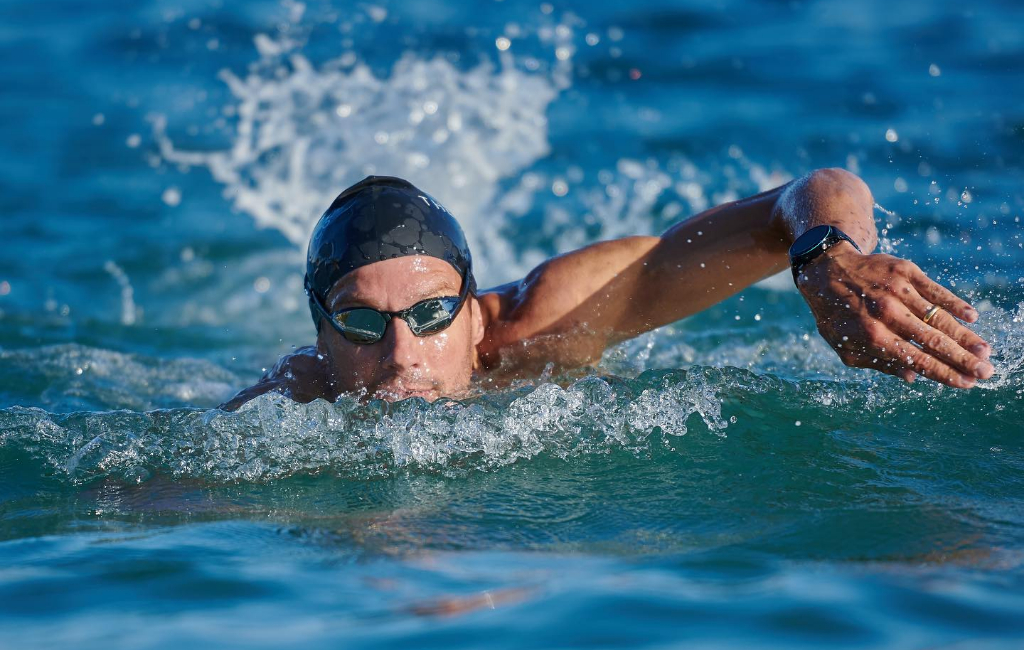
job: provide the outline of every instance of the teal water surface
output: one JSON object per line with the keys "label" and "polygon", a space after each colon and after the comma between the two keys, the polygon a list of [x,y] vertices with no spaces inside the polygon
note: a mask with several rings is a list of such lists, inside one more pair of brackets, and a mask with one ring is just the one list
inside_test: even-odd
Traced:
{"label": "teal water surface", "polygon": [[[359,647],[1017,648],[1024,645],[1024,387],[1023,110],[1021,5],[993,0],[962,8],[925,2],[716,2],[417,3],[15,2],[0,5],[0,115],[0,503],[0,648]],[[825,165],[860,173],[874,191],[883,250],[910,258],[980,309],[976,330],[993,343],[996,376],[967,392],[845,368],[822,340],[790,277],[771,278],[701,314],[610,350],[594,372],[540,377],[458,402],[296,404],[269,394],[230,414],[213,408],[314,333],[300,288],[305,237],[333,194],[371,172],[405,175],[446,203],[465,225],[484,286],[515,280],[546,257],[604,238],[654,233],[711,205],[766,189]]]}

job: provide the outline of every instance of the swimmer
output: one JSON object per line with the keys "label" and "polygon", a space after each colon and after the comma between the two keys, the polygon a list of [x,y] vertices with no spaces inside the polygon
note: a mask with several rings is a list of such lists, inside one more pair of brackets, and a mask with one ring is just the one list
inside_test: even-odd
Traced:
{"label": "swimmer", "polygon": [[545,261],[520,280],[482,291],[476,287],[470,251],[458,222],[441,203],[405,180],[373,175],[340,193],[316,225],[308,249],[305,288],[317,334],[316,343],[285,356],[256,384],[220,406],[227,411],[271,390],[303,403],[319,398],[333,401],[343,394],[390,400],[465,396],[475,378],[498,385],[513,378],[537,376],[550,364],[559,372],[596,364],[608,347],[711,307],[756,282],[789,267],[823,337],[847,366],[873,369],[912,382],[919,376],[953,387],[970,388],[993,375],[989,344],[962,324],[979,318],[972,306],[932,280],[910,261],[878,252],[871,191],[858,176],[841,169],[821,169],[775,189],[705,211],[671,227],[661,237],[637,236],[596,243]]}

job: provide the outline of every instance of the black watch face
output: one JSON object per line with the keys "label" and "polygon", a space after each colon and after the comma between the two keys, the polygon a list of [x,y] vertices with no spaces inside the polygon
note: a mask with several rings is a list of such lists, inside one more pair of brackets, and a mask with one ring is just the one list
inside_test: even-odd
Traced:
{"label": "black watch face", "polygon": [[791,247],[790,253],[791,257],[799,257],[809,252],[818,246],[825,240],[832,230],[831,226],[825,225],[820,225],[809,230],[804,233],[795,241]]}

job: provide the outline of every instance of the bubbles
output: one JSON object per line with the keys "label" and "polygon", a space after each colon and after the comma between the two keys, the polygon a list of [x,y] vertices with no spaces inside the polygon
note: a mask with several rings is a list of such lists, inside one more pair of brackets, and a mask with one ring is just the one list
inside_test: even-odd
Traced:
{"label": "bubbles", "polygon": [[173,186],[165,189],[161,196],[162,201],[167,205],[174,208],[180,204],[182,197],[180,189]]}
{"label": "bubbles", "polygon": [[888,128],[885,133],[885,138],[887,142],[894,143],[899,140],[899,136],[896,130],[892,128]]}
{"label": "bubbles", "polygon": [[221,481],[267,481],[299,473],[328,471],[352,477],[388,476],[400,471],[437,472],[448,474],[491,470],[541,455],[564,459],[619,450],[634,454],[647,450],[655,439],[683,436],[697,422],[702,431],[722,435],[727,427],[715,389],[721,388],[721,377],[701,371],[645,374],[636,380],[610,382],[598,377],[584,377],[565,388],[550,383],[527,390],[512,391],[462,403],[443,400],[431,405],[416,398],[392,404],[381,402],[360,403],[347,397],[332,405],[322,400],[302,405],[273,393],[251,400],[236,413],[183,409],[145,413],[117,412],[59,416],[37,409],[17,407],[0,411],[0,428],[6,440],[41,453],[55,470],[79,482],[105,476],[129,477],[156,471],[184,477]]}

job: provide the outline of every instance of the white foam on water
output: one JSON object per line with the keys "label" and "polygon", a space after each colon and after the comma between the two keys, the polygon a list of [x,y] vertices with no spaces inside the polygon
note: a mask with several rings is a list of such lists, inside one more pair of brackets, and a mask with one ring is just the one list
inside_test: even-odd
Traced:
{"label": "white foam on water", "polygon": [[[145,480],[154,473],[222,482],[263,482],[306,473],[324,473],[355,478],[425,472],[456,476],[471,471],[490,471],[540,456],[568,460],[583,456],[625,453],[639,457],[657,453],[689,453],[678,447],[686,434],[710,441],[724,436],[731,423],[782,417],[828,427],[838,420],[856,428],[882,426],[899,416],[903,427],[918,420],[917,412],[941,409],[951,434],[976,420],[980,396],[923,382],[910,386],[884,375],[794,382],[741,369],[694,366],[686,370],[649,371],[634,379],[591,375],[573,381],[539,382],[461,402],[443,400],[429,404],[417,398],[391,404],[378,401],[363,403],[346,396],[333,404],[320,400],[304,405],[272,392],[248,402],[237,412],[180,408],[145,412],[120,411],[53,414],[37,408],[12,407],[0,410],[0,447],[23,451],[74,483],[109,477],[132,482]],[[1023,389],[1019,364],[1011,361],[988,397],[1010,417]],[[1006,328],[1019,332],[1019,322],[1009,322]]]}
{"label": "white foam on water", "polygon": [[[370,174],[402,176],[428,191],[459,216],[478,260],[478,274],[487,278],[489,265],[514,257],[508,244],[498,233],[503,223],[499,182],[515,176],[549,153],[547,108],[570,83],[572,59],[560,59],[534,71],[526,70],[511,53],[502,52],[496,63],[488,58],[468,69],[461,69],[442,56],[427,58],[407,52],[395,63],[388,76],[378,76],[350,52],[315,67],[289,39],[256,38],[261,57],[245,77],[226,70],[220,74],[237,103],[227,108],[237,119],[231,149],[209,152],[187,151],[177,148],[166,131],[166,118],[158,116],[152,122],[163,159],[178,165],[206,168],[223,187],[234,208],[252,217],[257,226],[278,229],[298,248],[304,249],[313,225],[339,191]],[[549,33],[552,50],[572,39],[572,29],[564,26]]]}
{"label": "white foam on water", "polygon": [[49,407],[103,409],[125,409],[142,410],[199,403],[213,406],[226,399],[239,388],[240,378],[210,361],[191,359],[162,359],[75,344],[58,344],[26,349],[0,350],[0,360],[6,377],[17,377],[20,382],[40,387],[38,402]]}
{"label": "white foam on water", "polygon": [[320,400],[304,405],[273,393],[248,402],[236,413],[182,409],[142,413],[126,411],[57,415],[33,408],[14,407],[0,411],[0,447],[15,446],[28,451],[76,482],[109,476],[140,482],[157,470],[181,477],[230,481],[267,481],[299,473],[329,471],[354,477],[385,476],[408,470],[459,474],[469,470],[491,470],[543,454],[565,459],[620,450],[635,454],[647,453],[655,443],[671,449],[671,439],[687,434],[689,426],[699,422],[702,429],[722,436],[727,427],[716,392],[723,384],[714,373],[676,371],[663,377],[652,376],[635,385],[616,385],[593,375],[564,386],[548,383],[466,402],[443,401],[431,404],[415,399],[392,404],[377,401],[364,404],[346,397],[333,404]]}
{"label": "white foam on water", "polygon": [[[665,226],[716,204],[779,185],[792,177],[753,162],[733,145],[725,164],[710,174],[682,156],[641,160],[625,158],[590,179],[578,164],[560,172],[540,163],[550,154],[548,110],[572,82],[576,18],[567,14],[559,25],[537,27],[536,36],[551,56],[547,61],[515,54],[515,46],[466,69],[441,56],[427,57],[409,51],[401,56],[386,75],[378,75],[351,50],[316,66],[301,51],[302,43],[288,36],[257,35],[255,42],[259,57],[244,77],[226,69],[221,74],[235,101],[221,109],[236,120],[230,149],[208,152],[188,151],[175,147],[163,116],[152,120],[162,159],[179,166],[205,168],[223,187],[234,208],[250,216],[258,227],[277,229],[302,252],[314,224],[339,191],[370,174],[403,176],[435,196],[458,216],[470,242],[481,287],[517,280],[554,252],[565,252],[599,240],[639,234],[658,234]],[[538,230],[530,242],[519,241],[518,232]],[[543,217],[522,223],[517,220],[538,209]]]}

